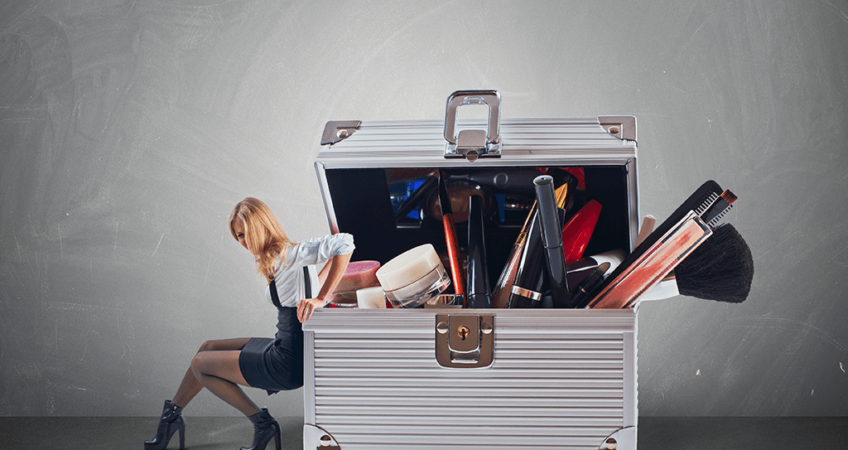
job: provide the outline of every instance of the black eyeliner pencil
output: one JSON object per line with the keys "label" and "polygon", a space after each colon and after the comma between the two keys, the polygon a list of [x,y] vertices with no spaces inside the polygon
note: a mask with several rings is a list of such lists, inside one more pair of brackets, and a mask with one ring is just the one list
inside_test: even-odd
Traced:
{"label": "black eyeliner pencil", "polygon": [[467,273],[467,307],[472,308],[490,308],[491,302],[487,265],[486,261],[485,232],[483,220],[483,213],[482,198],[476,194],[469,197],[468,242]]}

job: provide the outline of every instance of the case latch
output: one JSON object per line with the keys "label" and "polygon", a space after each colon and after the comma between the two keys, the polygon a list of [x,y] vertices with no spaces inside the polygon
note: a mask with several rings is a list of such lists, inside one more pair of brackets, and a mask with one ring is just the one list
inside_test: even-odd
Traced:
{"label": "case latch", "polygon": [[444,314],[437,314],[435,323],[436,359],[441,367],[452,368],[483,368],[491,366],[494,361],[494,315]]}
{"label": "case latch", "polygon": [[[470,161],[474,161],[480,157],[501,157],[501,140],[499,132],[500,111],[499,113],[500,95],[496,90],[480,90],[478,91],[457,91],[451,94],[447,101],[444,136],[447,142],[444,157],[463,157]],[[480,130],[474,129],[462,130],[456,135],[456,114],[458,107],[471,104],[485,105],[489,107],[487,130]]]}

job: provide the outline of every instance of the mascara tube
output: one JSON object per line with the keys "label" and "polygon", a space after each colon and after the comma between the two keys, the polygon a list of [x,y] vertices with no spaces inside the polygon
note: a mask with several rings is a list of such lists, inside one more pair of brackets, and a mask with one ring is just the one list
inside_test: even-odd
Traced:
{"label": "mascara tube", "polygon": [[[524,252],[528,245],[528,237],[537,209],[537,202],[534,202],[517,238],[505,265],[493,289],[492,298],[492,308],[514,307],[509,305],[509,300],[512,294],[512,290]],[[574,192],[579,180],[571,173],[561,168],[555,167],[547,170],[548,175],[553,177],[558,199],[562,193]],[[528,179],[528,186],[530,190],[535,189]],[[561,204],[566,204],[571,195]]]}
{"label": "mascara tube", "polygon": [[542,175],[534,179],[539,214],[540,228],[547,267],[550,291],[554,308],[573,308],[566,275],[566,264],[563,250],[562,235],[562,227],[559,217],[552,176]]}
{"label": "mascara tube", "polygon": [[[542,240],[542,225],[540,221],[539,210],[541,206],[537,200],[527,235],[514,280],[511,287],[509,300],[507,304],[508,308],[529,308],[539,307],[544,293],[548,284],[548,271],[546,267],[546,260],[544,244]],[[555,189],[556,211],[559,216],[559,223],[564,222],[565,209],[574,195],[578,182],[577,178],[569,173],[563,171],[562,184]],[[555,177],[554,184],[558,183]]]}

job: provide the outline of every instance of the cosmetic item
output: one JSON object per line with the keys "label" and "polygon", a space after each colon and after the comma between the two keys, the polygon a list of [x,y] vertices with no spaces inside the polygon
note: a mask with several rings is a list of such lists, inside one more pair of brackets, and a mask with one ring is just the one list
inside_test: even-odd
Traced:
{"label": "cosmetic item", "polygon": [[463,307],[464,296],[453,294],[440,294],[423,305],[427,308],[459,309]]}
{"label": "cosmetic item", "polygon": [[486,260],[485,233],[483,220],[482,199],[477,196],[471,196],[469,199],[468,244],[467,275],[467,294],[466,305],[470,308],[489,308],[491,303]]}
{"label": "cosmetic item", "polygon": [[450,286],[451,281],[432,244],[424,244],[407,251],[397,256],[382,266],[376,273],[378,279],[388,299],[394,307],[412,308],[420,306],[446,290]]}
{"label": "cosmetic item", "polygon": [[346,267],[345,272],[336,287],[329,302],[330,307],[357,307],[357,290],[368,287],[379,286],[379,282],[376,277],[376,272],[381,267],[378,261],[366,261],[350,262]]}
{"label": "cosmetic item", "polygon": [[534,195],[535,194],[532,182],[535,177],[540,175],[540,170],[533,168],[521,168],[511,167],[507,168],[476,170],[465,176],[470,180],[497,192],[516,194]]}
{"label": "cosmetic item", "polygon": [[450,205],[453,219],[456,224],[464,223],[468,220],[469,210],[468,198],[473,195],[483,198],[483,207],[484,217],[491,219],[498,215],[498,203],[496,198],[489,189],[475,182],[462,178],[455,178],[443,172],[439,182],[444,185],[445,194],[438,189],[432,192],[427,199],[422,202],[422,210],[420,215],[426,220],[442,221],[442,210],[440,205],[449,203],[443,200],[443,194],[450,200]]}
{"label": "cosmetic item", "polygon": [[576,306],[576,308],[584,308],[588,302],[589,298],[587,294],[600,282],[601,282],[605,273],[609,270],[611,266],[609,262],[605,262],[597,267],[587,278],[576,287],[572,296],[572,301]]}
{"label": "cosmetic item", "polygon": [[[492,291],[492,308],[507,308],[512,291],[512,288],[527,240],[528,235],[534,219],[533,219],[538,204],[534,201],[518,235],[512,250],[502,271]],[[563,185],[573,186],[577,184],[577,178],[567,171],[561,168],[552,168],[547,171],[547,174],[553,177],[558,199],[563,192]],[[573,192],[573,189],[567,189]],[[569,200],[570,197],[564,200]]]}
{"label": "cosmetic item", "polygon": [[679,295],[739,304],[748,297],[754,273],[753,259],[750,249],[745,241],[732,224],[721,224],[713,230],[712,236],[696,249],[659,283],[644,294],[639,301],[659,300]]}
{"label": "cosmetic item", "polygon": [[465,295],[464,282],[459,262],[459,249],[453,216],[451,202],[445,183],[446,179],[446,174],[439,170],[439,202],[446,242],[448,255],[453,282],[454,290],[457,295]]}
{"label": "cosmetic item", "polygon": [[378,286],[379,282],[376,276],[376,272],[381,267],[378,261],[365,260],[367,261],[355,261],[348,264],[342,277],[336,287],[335,292],[340,292],[355,291],[362,288]]}
{"label": "cosmetic item", "polygon": [[547,283],[547,272],[544,268],[545,262],[540,250],[542,246],[541,225],[537,210],[535,210],[531,219],[531,225],[521,253],[521,258],[516,266],[515,280],[510,285],[510,294],[508,298],[507,308],[534,308],[538,306]]}
{"label": "cosmetic item", "polygon": [[589,200],[587,204],[580,209],[564,226],[561,233],[565,261],[570,262],[579,260],[582,256],[589,242],[599,217],[602,208],[601,204],[594,200]]}
{"label": "cosmetic item", "polygon": [[386,298],[382,287],[377,286],[357,290],[356,295],[358,308],[365,309],[386,309]]}
{"label": "cosmetic item", "polygon": [[511,291],[527,238],[531,224],[535,217],[536,204],[534,203],[528,215],[509,256],[506,264],[493,290],[492,299],[492,308],[506,308],[510,297]]}
{"label": "cosmetic item", "polygon": [[723,192],[715,181],[708,181],[687,199],[657,230],[653,231],[615,271],[596,289],[597,293],[587,305],[592,308],[622,308],[631,307],[645,291],[657,283],[678,264],[709,238],[718,221],[736,200],[736,196],[728,190]]}
{"label": "cosmetic item", "polygon": [[[516,308],[537,307],[548,283],[548,277],[541,231],[542,227],[538,213],[540,208],[538,200],[537,201],[533,218],[522,251],[520,260],[516,269],[516,274],[511,286],[509,299],[507,303],[507,308]],[[564,210],[573,196],[576,189],[577,181],[576,177],[565,171],[561,171],[560,176],[561,185],[555,189],[556,206],[560,209],[560,224],[564,219]]]}
{"label": "cosmetic item", "polygon": [[634,244],[634,248],[639,246],[650,234],[653,230],[654,226],[656,222],[656,218],[651,215],[646,215],[643,219],[637,238]]}
{"label": "cosmetic item", "polygon": [[574,287],[582,283],[599,265],[609,262],[610,266],[606,273],[611,273],[624,259],[626,255],[622,250],[613,250],[589,257],[585,257],[577,261],[566,263],[568,283],[571,288],[572,296],[575,291]]}
{"label": "cosmetic item", "polygon": [[[520,265],[529,232],[533,222],[537,208],[537,202],[533,202],[529,212],[515,242],[512,250],[493,290],[492,297],[492,307],[497,308],[503,308],[508,307],[509,299],[512,293],[512,289],[519,265]],[[577,181],[576,177],[567,171],[561,168],[552,168],[548,170],[548,174],[554,178],[554,184],[557,189],[558,199],[563,192],[563,186],[567,184],[571,186],[576,185]],[[573,192],[573,188],[568,190]]]}
{"label": "cosmetic item", "polygon": [[394,214],[394,220],[397,221],[405,216],[422,202],[422,201],[433,189],[437,187],[438,181],[436,177],[432,176],[428,176],[418,188],[408,196],[406,200],[402,203]]}
{"label": "cosmetic item", "polygon": [[546,267],[548,274],[550,292],[554,308],[571,308],[575,306],[571,301],[566,274],[566,263],[564,255],[562,238],[563,228],[560,222],[553,184],[553,178],[547,175],[543,175],[534,179],[541,229],[543,247],[547,263]]}

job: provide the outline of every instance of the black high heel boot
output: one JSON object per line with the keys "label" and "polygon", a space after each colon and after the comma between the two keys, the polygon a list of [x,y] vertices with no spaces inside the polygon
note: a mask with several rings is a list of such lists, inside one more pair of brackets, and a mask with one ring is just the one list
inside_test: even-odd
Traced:
{"label": "black high heel boot", "polygon": [[272,437],[276,442],[276,450],[281,450],[280,433],[280,428],[278,422],[272,418],[265,407],[260,412],[248,417],[254,425],[254,433],[253,442],[250,447],[242,447],[241,450],[265,450]]}
{"label": "black high heel boot", "polygon": [[166,400],[164,406],[157,430],[156,435],[153,439],[145,441],[144,446],[145,450],[162,450],[166,449],[171,438],[175,432],[179,431],[180,436],[180,450],[184,450],[185,446],[185,421],[181,412],[183,408],[173,404],[170,400]]}

